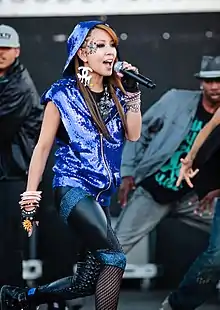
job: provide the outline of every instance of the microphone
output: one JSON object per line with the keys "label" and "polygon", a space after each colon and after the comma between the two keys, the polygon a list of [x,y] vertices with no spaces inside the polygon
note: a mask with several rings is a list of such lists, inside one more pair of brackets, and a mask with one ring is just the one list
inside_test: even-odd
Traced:
{"label": "microphone", "polygon": [[129,77],[133,79],[144,86],[145,86],[152,89],[156,87],[156,84],[150,79],[132,70],[123,69],[123,62],[121,61],[117,61],[114,66],[114,70],[115,72],[124,74],[124,75]]}

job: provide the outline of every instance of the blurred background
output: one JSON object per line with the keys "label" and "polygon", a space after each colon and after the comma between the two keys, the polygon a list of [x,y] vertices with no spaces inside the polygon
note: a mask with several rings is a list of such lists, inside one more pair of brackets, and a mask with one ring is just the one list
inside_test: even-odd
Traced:
{"label": "blurred background", "polygon": [[[66,58],[66,41],[73,28],[78,22],[83,20],[100,19],[111,25],[116,31],[120,39],[120,58],[133,64],[139,68],[140,73],[151,78],[158,85],[153,91],[142,87],[142,112],[146,111],[160,96],[170,88],[199,89],[198,81],[193,76],[200,68],[201,59],[203,55],[220,55],[220,0],[205,1],[191,0],[126,0],[122,1],[102,0],[0,0],[0,24],[7,24],[13,27],[18,31],[21,41],[21,61],[28,69],[40,94],[52,83],[61,76],[62,71]],[[178,219],[169,218],[163,220],[156,230],[138,244],[128,256],[128,265],[123,285],[124,289],[121,300],[121,309],[145,309],[150,305],[149,309],[158,309],[159,303],[163,298],[159,291],[166,291],[176,287],[183,275],[197,255],[206,247],[209,233],[190,226]],[[52,173],[53,155],[52,153],[43,180],[45,192],[44,202],[45,206],[53,204],[51,185]],[[117,194],[112,199],[111,211],[113,223],[120,213],[121,209],[117,202]],[[47,273],[53,272],[54,266],[49,266],[45,269]],[[209,309],[220,306],[216,300],[214,305],[210,305]]]}

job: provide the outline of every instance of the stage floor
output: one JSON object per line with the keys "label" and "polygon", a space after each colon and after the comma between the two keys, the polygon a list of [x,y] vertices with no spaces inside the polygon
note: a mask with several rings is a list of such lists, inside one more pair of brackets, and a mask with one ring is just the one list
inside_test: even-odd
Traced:
{"label": "stage floor", "polygon": [[[167,293],[166,292],[162,292],[136,291],[128,290],[130,291],[125,291],[123,290],[120,297],[120,301],[119,305],[118,310],[159,310],[161,302],[163,301]],[[204,305],[197,309],[204,310],[219,310],[220,308],[220,302],[219,305],[211,303]],[[94,310],[94,303],[92,299],[88,298],[85,303],[85,305],[82,310]]]}

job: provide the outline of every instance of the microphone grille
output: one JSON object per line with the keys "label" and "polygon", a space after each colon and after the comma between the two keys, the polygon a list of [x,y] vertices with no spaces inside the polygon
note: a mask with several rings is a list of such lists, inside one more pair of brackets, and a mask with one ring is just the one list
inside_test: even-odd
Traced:
{"label": "microphone grille", "polygon": [[122,67],[122,63],[123,65],[122,61],[117,61],[114,66],[114,71],[116,72],[120,72],[120,71]]}

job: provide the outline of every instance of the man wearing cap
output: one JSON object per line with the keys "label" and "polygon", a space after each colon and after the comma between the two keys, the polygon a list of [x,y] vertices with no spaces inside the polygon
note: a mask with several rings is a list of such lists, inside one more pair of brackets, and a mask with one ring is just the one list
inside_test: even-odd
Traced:
{"label": "man wearing cap", "polygon": [[[180,158],[184,158],[190,149],[198,133],[211,118],[215,112],[220,106],[220,97],[219,99],[220,86],[219,82],[220,72],[219,59],[220,57],[204,56],[201,65],[201,70],[196,76],[199,80],[201,89],[197,91],[187,90],[173,89],[164,94],[143,116],[142,131],[140,139],[136,142],[126,142],[123,154],[121,169],[122,183],[119,190],[119,202],[125,207],[121,213],[115,227],[118,237],[123,248],[126,253],[158,224],[164,217],[170,213],[178,213],[178,217],[187,224],[192,225],[209,232],[212,219],[211,215],[207,214],[200,218],[194,211],[201,204],[212,203],[214,199],[220,192],[218,187],[210,182],[206,182],[206,188],[196,192],[184,183],[179,187],[175,186],[178,177],[180,166]],[[128,199],[129,192],[132,196]]]}
{"label": "man wearing cap", "polygon": [[[20,194],[26,189],[26,183],[27,171],[34,146],[37,142],[43,116],[43,107],[40,103],[39,96],[27,70],[19,61],[20,49],[19,37],[16,31],[12,27],[5,25],[0,25],[0,287],[5,284],[18,285],[22,285],[22,253],[24,241],[22,245],[22,234],[24,231],[21,227],[21,223],[20,208],[18,202],[20,199]],[[39,245],[38,249],[46,266],[58,263],[62,260],[63,265],[52,272],[49,269],[45,276],[50,278],[50,280],[57,276],[62,277],[72,271],[72,267],[76,260],[76,250],[71,248],[73,243],[75,245],[77,240],[73,239],[66,226],[62,224],[54,209],[53,205],[42,208],[39,215],[41,223],[39,227]],[[65,251],[65,255],[53,249],[54,244],[59,244],[59,247]],[[73,305],[72,309],[80,309],[82,304],[81,299]],[[59,302],[55,308],[59,307],[59,309],[65,308],[64,302]],[[56,258],[47,253],[56,251]],[[47,309],[54,309],[54,304],[50,303]],[[66,239],[65,244],[61,243],[63,235]],[[50,217],[50,226],[46,222]],[[41,235],[43,235],[44,240],[41,240]],[[45,281],[44,277],[41,281]]]}
{"label": "man wearing cap", "polygon": [[19,37],[16,31],[12,27],[5,25],[0,25],[0,286],[7,283],[14,285],[22,285],[22,279],[21,275],[22,265],[22,251],[21,236],[22,232],[20,214],[20,208],[18,203],[20,195],[25,188],[27,172],[31,155],[37,139],[42,119],[43,110],[40,104],[39,97],[29,73],[19,61],[20,49]]}
{"label": "man wearing cap", "polygon": [[[214,295],[218,281],[220,280],[220,198],[220,193],[216,193],[217,201],[215,207],[209,243],[207,248],[194,262],[184,277],[177,290],[171,293],[165,300],[162,305],[161,310],[193,309],[197,308]],[[220,132],[220,109],[218,109],[210,122],[201,132],[196,143],[187,155],[194,161],[193,167],[199,168],[199,172],[196,178],[192,179],[193,185],[196,185],[198,190],[202,187],[207,187],[207,183],[211,183],[216,188],[220,188],[220,166],[219,162],[220,150],[219,136]],[[220,102],[220,56],[214,58],[208,57],[204,59],[201,70],[197,77],[203,80],[202,87],[207,90],[207,83],[209,84],[207,94],[213,104]],[[180,183],[182,178],[181,173],[177,183]],[[199,176],[201,180],[201,184],[197,184]],[[205,211],[202,207],[201,214]],[[208,211],[211,209],[208,206]]]}

